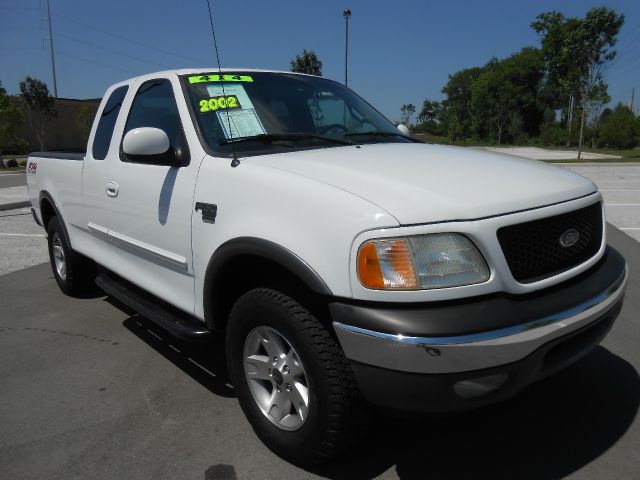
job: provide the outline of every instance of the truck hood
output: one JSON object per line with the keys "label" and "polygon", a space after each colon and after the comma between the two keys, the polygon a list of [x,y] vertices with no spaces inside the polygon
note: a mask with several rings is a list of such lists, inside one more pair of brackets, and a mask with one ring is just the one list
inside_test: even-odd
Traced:
{"label": "truck hood", "polygon": [[[423,144],[385,143],[281,153],[250,158],[244,160],[314,179],[349,192],[379,206],[395,217],[403,225],[446,221],[475,219],[518,211],[566,201],[593,193],[598,190],[591,181],[566,169],[536,161],[476,149]],[[318,199],[320,203],[330,199]]]}

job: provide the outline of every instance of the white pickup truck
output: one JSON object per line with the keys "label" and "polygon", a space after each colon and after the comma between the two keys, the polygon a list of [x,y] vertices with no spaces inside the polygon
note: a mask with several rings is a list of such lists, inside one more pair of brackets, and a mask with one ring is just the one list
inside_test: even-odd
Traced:
{"label": "white pickup truck", "polygon": [[225,332],[228,368],[241,406],[258,436],[276,453],[298,465],[324,461],[346,448],[366,425],[370,405],[405,411],[448,411],[477,407],[509,398],[529,384],[572,363],[595,347],[608,332],[622,306],[627,274],[624,258],[606,243],[602,197],[592,182],[569,171],[546,164],[472,149],[424,144],[407,136],[354,92],[329,79],[284,72],[245,70],[179,70],[147,75],[116,84],[107,90],[91,130],[86,154],[33,153],[26,170],[35,220],[46,229],[54,277],[64,293],[76,294],[96,283],[106,292],[183,339],[205,340],[217,332]]}

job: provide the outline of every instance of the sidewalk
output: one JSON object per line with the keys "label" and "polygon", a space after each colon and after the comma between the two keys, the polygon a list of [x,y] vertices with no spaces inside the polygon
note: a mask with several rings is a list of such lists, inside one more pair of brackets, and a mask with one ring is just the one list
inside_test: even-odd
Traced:
{"label": "sidewalk", "polygon": [[18,186],[16,187],[12,187],[0,188],[0,211],[10,210],[20,208],[29,207],[30,203],[26,186]]}
{"label": "sidewalk", "polygon": [[[525,158],[539,160],[576,160],[578,151],[573,151],[546,149],[535,147],[478,147],[486,150],[499,153],[508,154]],[[587,161],[603,159],[613,160],[621,158],[620,156],[588,152],[582,152],[581,158]]]}

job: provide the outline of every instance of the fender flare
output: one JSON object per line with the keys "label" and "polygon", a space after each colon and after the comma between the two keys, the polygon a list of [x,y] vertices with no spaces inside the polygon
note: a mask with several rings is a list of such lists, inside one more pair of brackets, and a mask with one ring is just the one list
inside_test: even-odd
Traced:
{"label": "fender flare", "polygon": [[[47,191],[44,190],[40,192],[39,199],[39,205],[41,213],[41,219],[42,217],[42,204],[45,199],[52,207],[56,216],[59,218],[67,244],[72,248],[71,242],[64,219],[60,212],[59,208],[52,195]],[[46,227],[42,226],[44,227],[46,232]]]}
{"label": "fender flare", "polygon": [[317,272],[307,263],[293,252],[280,245],[270,241],[255,237],[239,237],[224,243],[214,252],[209,261],[205,276],[203,298],[204,315],[208,326],[213,327],[214,323],[213,292],[219,280],[219,275],[229,261],[240,256],[250,255],[266,259],[278,264],[295,275],[313,292],[320,295],[329,296],[333,295],[330,289]]}

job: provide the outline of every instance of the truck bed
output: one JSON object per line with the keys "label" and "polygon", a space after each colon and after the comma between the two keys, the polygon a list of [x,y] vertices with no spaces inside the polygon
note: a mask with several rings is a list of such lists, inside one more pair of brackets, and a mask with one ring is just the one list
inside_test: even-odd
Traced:
{"label": "truck bed", "polygon": [[85,158],[86,151],[76,150],[69,151],[59,151],[37,152],[32,152],[29,157],[46,158],[64,160],[77,160],[81,161]]}

